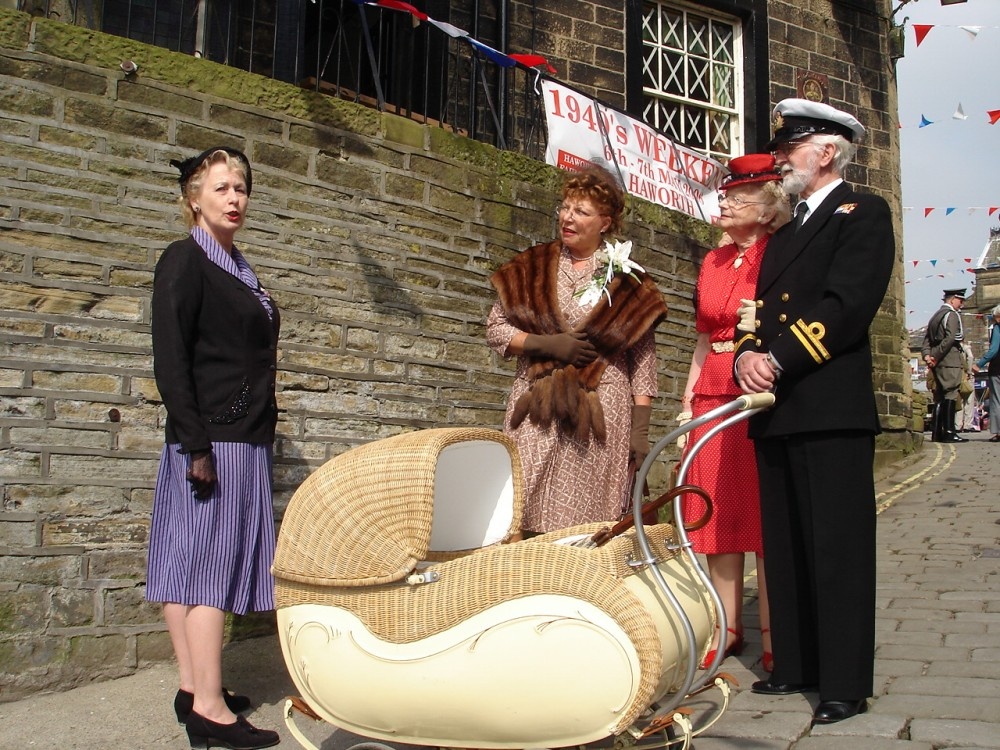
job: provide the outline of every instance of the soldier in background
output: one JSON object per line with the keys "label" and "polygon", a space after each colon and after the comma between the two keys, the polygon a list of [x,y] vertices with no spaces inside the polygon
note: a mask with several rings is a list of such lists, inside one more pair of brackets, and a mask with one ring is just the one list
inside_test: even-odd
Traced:
{"label": "soldier in background", "polygon": [[959,390],[965,369],[963,348],[964,334],[960,312],[966,298],[966,289],[945,290],[942,306],[931,316],[923,341],[921,351],[923,360],[933,374],[935,382],[931,441],[936,442],[967,442],[966,438],[959,436],[955,430],[955,415],[960,401]]}

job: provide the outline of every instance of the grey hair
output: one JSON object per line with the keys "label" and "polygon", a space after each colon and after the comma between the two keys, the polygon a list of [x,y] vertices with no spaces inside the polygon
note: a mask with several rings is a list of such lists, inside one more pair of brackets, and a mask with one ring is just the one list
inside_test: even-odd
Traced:
{"label": "grey hair", "polygon": [[1000,316],[1000,304],[998,304],[992,309],[991,314],[994,316]]}
{"label": "grey hair", "polygon": [[851,142],[842,136],[830,134],[818,134],[813,136],[812,142],[820,145],[833,144],[836,150],[832,164],[833,168],[839,175],[843,175],[847,167],[855,158],[858,148],[857,144]]}

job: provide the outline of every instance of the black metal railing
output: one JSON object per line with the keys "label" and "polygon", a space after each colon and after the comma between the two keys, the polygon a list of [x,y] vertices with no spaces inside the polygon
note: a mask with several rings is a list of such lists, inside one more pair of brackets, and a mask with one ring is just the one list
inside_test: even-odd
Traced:
{"label": "black metal railing", "polygon": [[[410,13],[343,0],[49,0],[23,0],[17,4],[20,10],[197,56],[444,127],[475,139],[542,158],[544,151],[544,113],[535,73],[524,66],[503,67],[466,39],[453,37],[428,22],[417,23]],[[423,0],[420,9],[432,18],[468,32],[473,39],[499,52],[506,51],[508,0]]]}

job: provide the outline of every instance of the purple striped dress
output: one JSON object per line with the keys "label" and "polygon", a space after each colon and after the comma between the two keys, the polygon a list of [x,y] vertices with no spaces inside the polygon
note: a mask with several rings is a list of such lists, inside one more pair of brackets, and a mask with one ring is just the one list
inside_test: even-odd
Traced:
{"label": "purple striped dress", "polygon": [[[197,500],[186,476],[191,456],[180,453],[180,444],[164,445],[155,490],[148,557],[146,597],[148,601],[209,606],[238,614],[274,609],[274,579],[270,572],[275,550],[275,532],[272,501],[272,444],[213,442],[212,447],[218,482],[210,499]],[[196,226],[191,233],[212,261],[249,285],[271,316],[272,309],[251,268],[235,248],[231,257],[206,233]]]}

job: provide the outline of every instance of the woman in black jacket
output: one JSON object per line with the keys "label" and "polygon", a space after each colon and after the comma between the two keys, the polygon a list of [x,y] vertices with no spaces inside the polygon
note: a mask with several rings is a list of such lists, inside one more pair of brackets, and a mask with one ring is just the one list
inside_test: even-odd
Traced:
{"label": "woman in black jacket", "polygon": [[191,234],[166,248],[156,266],[152,304],[152,330],[155,379],[167,412],[166,437],[155,492],[148,561],[147,600],[161,602],[179,667],[180,687],[173,703],[178,721],[184,723],[193,748],[217,744],[241,748],[269,747],[280,741],[276,732],[257,729],[237,713],[251,707],[249,698],[222,689],[222,654],[225,614],[274,609],[273,580],[269,572],[275,545],[272,505],[272,450],[277,416],[275,382],[279,316],[277,307],[233,242],[235,234],[243,225],[253,177],[244,153],[220,146],[174,165],[180,170],[181,209]]}

